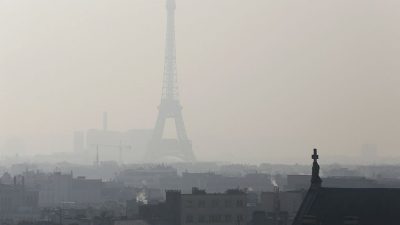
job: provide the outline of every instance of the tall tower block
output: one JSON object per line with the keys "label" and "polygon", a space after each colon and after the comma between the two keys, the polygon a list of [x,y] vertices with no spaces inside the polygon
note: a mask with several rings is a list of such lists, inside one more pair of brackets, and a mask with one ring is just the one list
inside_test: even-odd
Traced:
{"label": "tall tower block", "polygon": [[[176,55],[175,34],[175,11],[176,7],[175,0],[167,0],[166,8],[167,10],[167,21],[166,38],[165,57],[163,83],[161,102],[159,106],[159,112],[158,116],[151,140],[148,145],[145,161],[149,162],[156,161],[161,161],[164,159],[173,158],[177,158],[183,161],[194,161],[195,157],[192,148],[192,144],[187,135],[182,114],[182,107],[179,100],[177,77]],[[167,119],[172,119],[175,121],[176,133],[176,139],[167,139],[163,138],[164,130]]]}

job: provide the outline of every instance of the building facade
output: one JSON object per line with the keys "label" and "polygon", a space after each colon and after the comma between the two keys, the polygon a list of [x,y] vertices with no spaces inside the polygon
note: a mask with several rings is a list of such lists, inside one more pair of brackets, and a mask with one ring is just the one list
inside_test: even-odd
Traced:
{"label": "building facade", "polygon": [[229,190],[224,193],[209,194],[204,191],[194,189],[191,194],[181,194],[181,225],[200,225],[211,224],[220,225],[245,224],[248,220],[247,201],[247,197],[246,193],[240,190]]}

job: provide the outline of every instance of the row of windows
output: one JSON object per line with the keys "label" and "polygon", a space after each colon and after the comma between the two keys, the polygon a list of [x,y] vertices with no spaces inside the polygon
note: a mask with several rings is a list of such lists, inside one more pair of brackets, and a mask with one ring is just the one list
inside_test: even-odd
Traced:
{"label": "row of windows", "polygon": [[186,218],[185,222],[188,223],[197,223],[195,222],[202,223],[222,223],[237,222],[245,220],[243,215],[221,215],[217,214],[215,215],[198,215],[200,216],[187,215]]}
{"label": "row of windows", "polygon": [[213,200],[209,202],[207,202],[204,200],[195,201],[193,200],[188,200],[185,202],[185,206],[188,208],[192,208],[196,207],[200,208],[213,207],[224,207],[228,208],[239,207],[244,207],[245,205],[244,201],[242,200],[238,200],[234,201],[230,200],[226,200],[222,201],[218,200]]}

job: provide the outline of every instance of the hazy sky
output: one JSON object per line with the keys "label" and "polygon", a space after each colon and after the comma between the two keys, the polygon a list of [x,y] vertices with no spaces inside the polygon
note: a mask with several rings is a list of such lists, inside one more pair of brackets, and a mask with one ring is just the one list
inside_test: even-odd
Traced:
{"label": "hazy sky", "polygon": [[[178,75],[184,118],[197,155],[201,159],[230,160],[252,162],[268,161],[279,162],[308,161],[312,147],[319,147],[323,155],[358,155],[363,143],[375,143],[379,148],[379,154],[400,156],[400,41],[400,0],[177,0],[177,41]],[[25,139],[30,153],[69,151],[72,145],[72,131],[101,127],[102,111],[109,111],[109,128],[117,130],[136,128],[153,128],[156,119],[162,84],[165,24],[165,2],[161,0],[0,0],[0,140],[16,137]]]}

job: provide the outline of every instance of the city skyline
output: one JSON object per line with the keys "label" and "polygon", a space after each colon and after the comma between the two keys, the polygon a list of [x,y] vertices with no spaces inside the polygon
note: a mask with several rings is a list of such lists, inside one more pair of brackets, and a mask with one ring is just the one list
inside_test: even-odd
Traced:
{"label": "city skyline", "polygon": [[[259,162],[308,162],[305,152],[314,147],[324,149],[326,155],[340,155],[358,156],[364,144],[374,144],[382,157],[398,156],[400,144],[397,137],[400,127],[398,98],[400,94],[397,60],[400,54],[397,38],[400,33],[396,23],[399,16],[395,1],[380,2],[376,1],[338,1],[304,6],[300,3],[256,1],[251,4],[241,1],[178,1],[177,22],[177,36],[181,97],[190,136],[194,143],[193,147],[200,160]],[[0,26],[4,28],[0,40],[0,89],[0,103],[4,106],[1,111],[0,144],[13,137],[25,140],[27,154],[72,151],[72,136],[74,131],[100,127],[103,110],[109,113],[111,130],[148,129],[153,127],[160,98],[164,48],[164,1],[122,1],[118,3],[107,1],[88,2],[40,0],[38,5],[28,1],[0,3]]]}
{"label": "city skyline", "polygon": [[0,225],[305,225],[395,225],[399,224],[400,194],[400,63],[400,27],[400,0],[298,0],[200,0],[4,0],[0,5]]}

